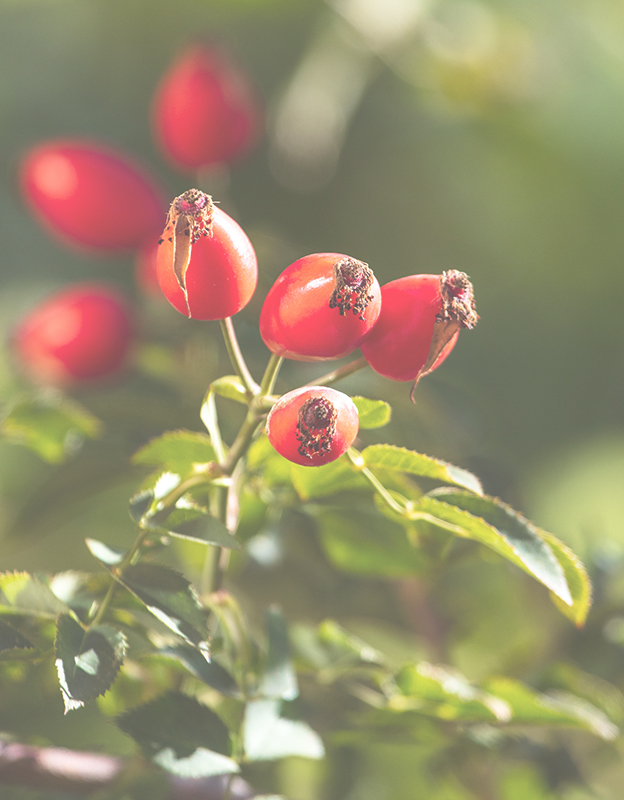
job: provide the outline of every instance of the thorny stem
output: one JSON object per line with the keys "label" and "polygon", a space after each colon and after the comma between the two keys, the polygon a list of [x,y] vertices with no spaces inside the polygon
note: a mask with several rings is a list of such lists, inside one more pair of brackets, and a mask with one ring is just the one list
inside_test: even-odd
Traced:
{"label": "thorny stem", "polygon": [[231,317],[220,320],[221,329],[231,363],[236,373],[243,383],[249,394],[253,396],[257,394],[259,390],[258,386],[251,375],[243,356],[235,333]]}
{"label": "thorny stem", "polygon": [[360,357],[360,358],[346,364],[319,378],[309,382],[307,385],[329,386],[369,365],[364,357]]}

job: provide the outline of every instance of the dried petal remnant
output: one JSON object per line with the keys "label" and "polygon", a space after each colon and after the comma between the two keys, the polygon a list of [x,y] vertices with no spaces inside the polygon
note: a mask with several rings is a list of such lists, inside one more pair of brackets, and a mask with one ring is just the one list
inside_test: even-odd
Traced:
{"label": "dried petal remnant", "polygon": [[455,270],[449,270],[442,273],[440,277],[440,293],[443,307],[436,317],[436,322],[457,322],[461,328],[473,329],[478,320],[478,316],[476,312],[473,287],[468,277],[465,273]]}
{"label": "dried petal remnant", "polygon": [[369,304],[373,299],[373,295],[369,291],[374,281],[374,274],[367,264],[352,258],[345,258],[337,262],[333,268],[335,284],[329,303],[329,308],[338,308],[340,315],[345,315],[350,309],[360,320],[365,321],[364,312]]}
{"label": "dried petal remnant", "polygon": [[298,449],[299,454],[311,459],[314,454],[322,455],[329,452],[336,431],[337,413],[332,403],[326,397],[311,397],[299,408],[296,437],[301,443]]}
{"label": "dried petal remnant", "polygon": [[212,233],[212,224],[214,212],[214,205],[211,197],[197,189],[189,189],[181,195],[175,198],[171,204],[168,214],[165,229],[159,242],[161,246],[165,240],[173,245],[172,250],[173,271],[186,300],[188,316],[192,316],[187,299],[186,274],[190,260],[192,247],[202,236],[210,237]]}

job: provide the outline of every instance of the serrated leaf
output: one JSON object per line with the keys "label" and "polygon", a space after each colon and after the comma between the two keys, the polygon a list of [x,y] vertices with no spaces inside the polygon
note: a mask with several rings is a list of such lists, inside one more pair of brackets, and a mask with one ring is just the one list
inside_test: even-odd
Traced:
{"label": "serrated leaf", "polygon": [[240,543],[228,530],[224,523],[199,508],[192,507],[186,508],[175,508],[162,525],[158,526],[157,530],[175,537],[182,538],[231,549],[240,549]]}
{"label": "serrated leaf", "polygon": [[415,574],[422,570],[424,562],[420,552],[412,546],[403,527],[378,514],[374,510],[362,511],[336,509],[320,507],[315,515],[319,525],[322,546],[329,560],[337,567],[345,571],[365,575],[381,575],[389,577],[396,577]]}
{"label": "serrated leaf", "polygon": [[32,643],[16,629],[0,619],[0,652],[17,649],[33,649]]}
{"label": "serrated leaf", "polygon": [[508,722],[513,714],[510,707],[504,700],[471,685],[467,678],[457,671],[447,667],[421,662],[417,664],[409,664],[402,668],[396,677],[396,683],[404,697],[392,697],[389,702],[391,709],[399,711],[414,711],[446,720],[478,720],[499,722]]}
{"label": "serrated leaf", "polygon": [[372,468],[382,467],[386,469],[395,470],[458,486],[480,495],[484,493],[479,479],[467,470],[437,459],[397,446],[382,444],[368,446],[361,454],[367,467]]}
{"label": "serrated leaf", "polygon": [[265,611],[265,626],[267,634],[268,646],[266,661],[258,690],[258,694],[268,698],[280,698],[286,700],[293,700],[299,693],[297,678],[290,656],[290,648],[287,624],[280,610],[273,605]]}
{"label": "serrated leaf", "polygon": [[248,401],[247,392],[240,378],[235,375],[226,375],[214,381],[210,384],[210,389],[216,394],[243,404],[247,405]]}
{"label": "serrated leaf", "polygon": [[573,601],[563,569],[552,549],[535,526],[513,509],[496,498],[478,496],[455,490],[437,490],[419,499],[414,507],[416,511],[421,511],[460,527],[467,537],[486,545],[517,565],[538,580],[569,606],[573,606]]}
{"label": "serrated leaf", "polygon": [[123,661],[126,649],[126,639],[122,632],[107,626],[98,626],[86,631],[70,614],[63,614],[58,617],[55,644],[56,664],[60,686],[65,705],[65,712],[81,707],[84,703],[105,693],[110,687]]}
{"label": "serrated leaf", "polygon": [[196,464],[207,464],[216,460],[216,455],[209,438],[206,434],[184,430],[178,430],[168,432],[150,441],[134,455],[133,460],[134,464],[159,465],[165,470],[182,477],[186,476],[192,473]]}
{"label": "serrated leaf", "polygon": [[333,462],[311,469],[306,466],[291,464],[290,471],[290,478],[295,489],[301,500],[306,501],[318,497],[324,497],[341,491],[354,490],[360,490],[372,491],[370,484],[359,472],[354,471],[350,463],[345,459],[339,459]]}
{"label": "serrated leaf", "polygon": [[358,410],[359,422],[360,429],[373,429],[382,427],[389,423],[391,416],[391,407],[387,402],[380,400],[375,400],[355,395],[352,399]]}
{"label": "serrated leaf", "polygon": [[115,566],[123,561],[125,555],[125,551],[115,548],[113,548],[98,540],[87,538],[85,542],[88,549],[95,558],[107,567]]}
{"label": "serrated leaf", "polygon": [[591,606],[592,596],[592,589],[589,577],[584,566],[578,557],[565,545],[553,535],[540,529],[539,533],[549,545],[563,570],[572,600],[572,606],[565,603],[554,594],[552,596],[553,601],[562,613],[579,627],[583,626]]}
{"label": "serrated leaf", "polygon": [[613,740],[619,733],[617,726],[612,723],[605,714],[590,703],[571,694],[561,693],[547,695],[535,691],[515,680],[507,677],[491,677],[483,683],[484,690],[504,700],[512,710],[512,722],[520,724],[547,724],[551,725],[562,724],[585,729],[606,740]]}
{"label": "serrated leaf", "polygon": [[304,722],[290,719],[281,715],[282,702],[277,699],[262,699],[249,702],[246,707],[244,723],[244,745],[247,758],[252,761],[273,760],[293,756],[297,756],[318,759],[323,758],[325,753],[323,744],[319,736]]}
{"label": "serrated leaf", "polygon": [[230,758],[231,747],[228,729],[216,713],[193,698],[178,692],[170,691],[150,702],[137,707],[116,718],[115,722],[120,729],[137,741],[147,755],[168,772],[187,778],[198,778],[213,775],[237,773],[239,769],[238,764]]}
{"label": "serrated leaf", "polygon": [[121,576],[113,570],[114,578],[145,604],[152,614],[177,634],[196,647],[209,659],[209,650],[206,614],[199,601],[196,591],[183,575],[170,568],[153,564],[139,563],[126,568]]}
{"label": "serrated leaf", "polygon": [[70,609],[52,591],[42,580],[25,572],[5,573],[0,575],[0,612],[30,615],[47,618],[56,618],[59,613],[68,613]]}
{"label": "serrated leaf", "polygon": [[6,439],[26,446],[33,450],[44,460],[50,463],[60,463],[77,451],[87,438],[96,438],[101,433],[102,423],[79,404],[55,391],[46,391],[17,401],[11,408],[0,426],[0,432]]}
{"label": "serrated leaf", "polygon": [[163,647],[158,650],[159,655],[177,660],[185,666],[195,677],[224,694],[229,695],[238,695],[239,691],[237,683],[227,670],[215,661],[208,662],[202,654],[194,647],[184,644],[173,646]]}

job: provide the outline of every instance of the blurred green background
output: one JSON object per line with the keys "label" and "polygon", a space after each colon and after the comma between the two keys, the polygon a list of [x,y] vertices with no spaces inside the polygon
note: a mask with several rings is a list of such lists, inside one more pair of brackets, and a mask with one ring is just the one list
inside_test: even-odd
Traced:
{"label": "blurred green background", "polygon": [[[126,469],[128,455],[150,435],[174,426],[199,429],[197,410],[207,383],[226,368],[216,325],[189,323],[167,306],[142,298],[135,285],[133,258],[97,259],[64,248],[39,228],[20,199],[15,174],[24,151],[46,138],[84,136],[106,141],[135,155],[161,180],[171,198],[197,182],[170,169],[152,142],[149,117],[151,95],[162,73],[187,41],[199,35],[223,42],[253,77],[266,104],[266,130],[258,146],[228,177],[203,175],[204,186],[243,224],[257,248],[262,276],[255,299],[234,321],[257,378],[268,357],[255,327],[263,296],[275,277],[294,259],[317,250],[343,252],[370,263],[381,284],[406,274],[456,268],[472,276],[481,320],[474,332],[463,333],[451,359],[421,384],[411,405],[408,384],[394,384],[367,371],[352,377],[339,388],[391,401],[395,418],[378,437],[461,464],[481,475],[487,492],[500,496],[571,545],[591,566],[618,565],[624,543],[624,269],[624,7],[614,0],[326,0],[0,0],[0,324],[7,335],[21,314],[49,291],[76,280],[96,278],[113,282],[135,297],[144,323],[145,346],[136,375],[124,386],[79,397],[108,424],[109,437],[90,456],[97,478]],[[125,502],[136,475],[115,482],[96,500],[64,517],[56,507],[59,495],[86,498],[84,460],[58,474],[13,444],[0,447],[0,521],[7,535],[3,568],[93,568],[81,539],[87,534],[113,542],[127,535]],[[481,670],[506,658],[496,648],[511,619],[520,627],[529,601],[525,595],[498,609],[475,662],[478,636],[459,659],[461,668]],[[283,390],[327,372],[327,365],[286,364],[281,376]],[[6,347],[0,365],[0,393],[8,402],[21,387]],[[488,571],[469,579],[484,609],[501,595]],[[185,341],[175,380],[167,370],[167,347]],[[531,631],[522,647],[540,649],[549,631]],[[48,536],[61,518],[67,550]],[[534,786],[518,797],[543,797]]]}

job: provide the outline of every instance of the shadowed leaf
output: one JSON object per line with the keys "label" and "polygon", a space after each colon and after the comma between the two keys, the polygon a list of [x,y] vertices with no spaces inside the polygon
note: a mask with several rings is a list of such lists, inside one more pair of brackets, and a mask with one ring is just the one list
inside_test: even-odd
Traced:
{"label": "shadowed leaf", "polygon": [[86,702],[104,694],[110,687],[123,661],[126,649],[126,640],[124,634],[108,626],[98,626],[87,631],[70,615],[64,613],[58,617],[55,645],[56,663],[60,686],[65,705],[65,713],[80,707]]}

